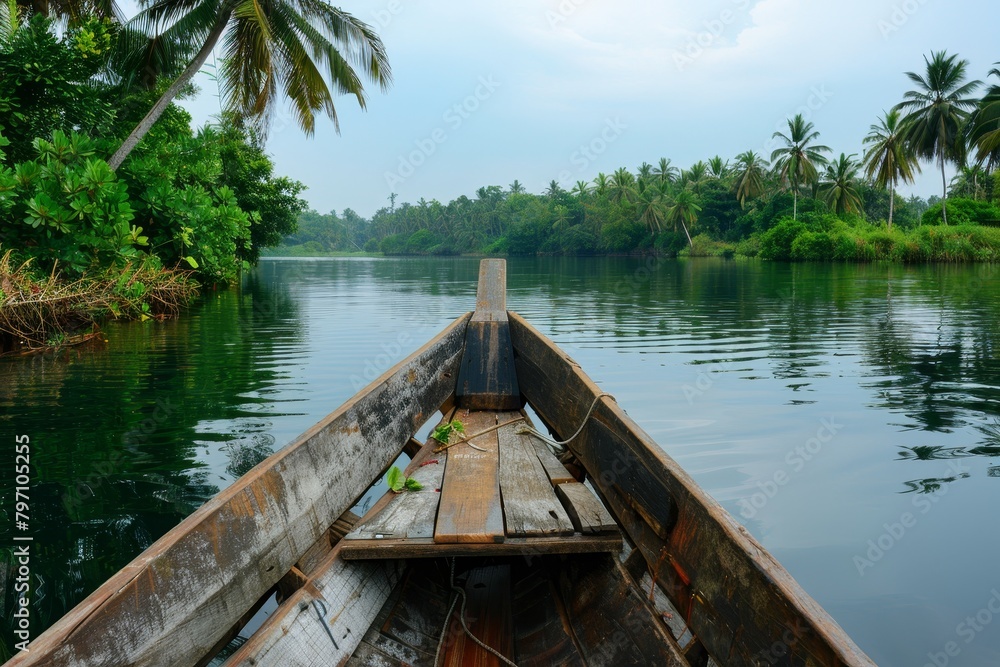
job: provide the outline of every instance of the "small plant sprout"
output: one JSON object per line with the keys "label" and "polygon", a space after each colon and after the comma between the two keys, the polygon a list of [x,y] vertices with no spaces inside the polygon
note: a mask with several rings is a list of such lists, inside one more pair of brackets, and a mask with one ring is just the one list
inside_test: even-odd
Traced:
{"label": "small plant sprout", "polygon": [[454,433],[465,434],[465,428],[461,421],[456,420],[436,426],[430,437],[444,444],[448,444],[451,438]]}
{"label": "small plant sprout", "polygon": [[398,493],[402,492],[403,490],[418,491],[422,489],[422,484],[413,478],[405,477],[402,471],[396,466],[392,466],[388,471],[386,475],[386,483],[393,492]]}

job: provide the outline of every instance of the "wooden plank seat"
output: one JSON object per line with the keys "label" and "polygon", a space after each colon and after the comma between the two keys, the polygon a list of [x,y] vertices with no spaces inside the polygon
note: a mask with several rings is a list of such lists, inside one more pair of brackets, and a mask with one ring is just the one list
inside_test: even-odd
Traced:
{"label": "wooden plank seat", "polygon": [[621,550],[621,532],[593,491],[567,473],[558,475],[558,460],[533,436],[517,431],[529,421],[523,412],[477,411],[459,410],[451,417],[464,423],[467,439],[455,440],[447,449],[431,437],[415,456],[404,473],[424,485],[420,491],[406,491],[393,495],[379,512],[363,521],[345,536],[341,553],[346,560],[463,556],[538,555],[556,553],[616,552]]}

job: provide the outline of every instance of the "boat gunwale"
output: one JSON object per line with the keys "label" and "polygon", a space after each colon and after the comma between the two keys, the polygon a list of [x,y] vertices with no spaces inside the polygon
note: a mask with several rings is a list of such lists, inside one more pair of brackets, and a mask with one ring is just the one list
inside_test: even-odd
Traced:
{"label": "boat gunwale", "polygon": [[[874,667],[874,663],[854,642],[834,619],[805,591],[784,567],[656,442],[613,400],[599,401],[585,427],[568,448],[586,468],[590,479],[643,557],[655,583],[684,615],[686,624],[714,657],[728,665],[755,665],[754,659],[777,643],[786,656],[773,656],[784,665],[789,657],[817,659],[810,647],[836,661],[802,663]],[[744,559],[739,572],[714,572],[735,589],[752,587],[737,575],[754,577],[755,590],[743,598],[763,597],[774,604],[786,604],[787,623],[775,629],[763,641],[763,648],[743,656],[736,643],[762,644],[761,637],[748,636],[746,618],[759,619],[763,610],[745,609],[739,626],[712,638],[720,630],[711,626],[723,619],[701,617],[694,603],[698,593],[700,563],[687,562],[683,556],[700,535],[679,535],[675,525],[660,525],[650,513],[643,511],[640,499],[628,498],[632,505],[624,508],[620,494],[612,488],[592,454],[599,445],[599,428],[603,428],[628,448],[634,462],[641,464],[670,497],[675,520],[680,513],[698,514],[690,508],[700,508],[709,524],[684,526],[693,531],[717,530],[716,540],[730,548],[730,555]],[[558,400],[528,378],[525,344],[540,346],[549,358],[532,360],[549,384],[564,395],[576,391],[575,401],[582,414],[604,392],[560,347],[514,311],[508,312],[520,384],[529,404],[551,429],[566,415],[555,409]],[[790,642],[783,639],[790,630],[800,631],[803,622],[814,641],[795,635]],[[552,430],[562,437],[568,437],[579,423]],[[620,501],[611,503],[611,495]]]}
{"label": "boat gunwale", "polygon": [[[76,666],[85,664],[180,665],[196,663],[242,617],[246,610],[279,580],[338,517],[355,502],[401,453],[410,436],[453,394],[471,312],[458,317],[435,336],[277,452],[265,459],[168,531],[30,643],[30,651],[18,653],[3,667],[26,667],[39,664]],[[305,456],[316,462],[312,445],[327,437],[344,441],[363,436],[361,408],[380,399],[398,402],[400,411],[383,417],[385,431],[394,426],[407,432],[376,461],[370,460],[364,479],[340,478],[342,484],[355,482],[349,498],[332,507],[329,479],[318,485],[312,500],[295,497],[302,481],[281,476],[294,457]],[[219,538],[220,529],[231,529],[235,517],[250,518],[247,534],[262,521],[271,522],[270,541],[251,542],[260,552],[247,554],[238,550],[247,544],[233,544]],[[207,545],[206,531],[214,533],[214,568],[189,568],[174,573],[173,566]],[[229,599],[240,589],[230,585],[244,573],[257,571],[262,582],[236,602]],[[159,595],[160,605],[143,598],[140,587],[155,591],[157,579],[168,582],[168,596]],[[234,549],[239,567],[230,572],[220,558]],[[308,534],[288,537],[294,520],[305,526]],[[415,390],[404,400],[395,389],[408,386]],[[289,501],[299,504],[295,518],[287,513]],[[278,558],[264,570],[264,558]],[[356,420],[338,425],[356,412]],[[166,641],[171,651],[169,657],[163,653]],[[335,452],[321,452],[329,460]]]}

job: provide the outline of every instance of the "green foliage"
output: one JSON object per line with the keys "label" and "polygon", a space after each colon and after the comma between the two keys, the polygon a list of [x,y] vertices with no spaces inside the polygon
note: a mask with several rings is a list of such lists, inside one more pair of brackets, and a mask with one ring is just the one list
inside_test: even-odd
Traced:
{"label": "green foliage", "polygon": [[[1000,207],[991,202],[960,198],[948,198],[947,203],[947,209],[948,223],[958,225],[990,223],[1000,222]],[[926,225],[937,225],[943,222],[943,202],[939,201],[925,211],[921,218],[921,224]]]}
{"label": "green foliage", "polygon": [[388,471],[386,475],[386,483],[393,492],[398,493],[402,492],[403,490],[418,491],[423,488],[422,484],[413,478],[405,477],[401,470],[397,466],[392,466]]}
{"label": "green foliage", "polygon": [[32,160],[36,154],[33,143],[36,138],[49,138],[55,130],[98,136],[111,133],[114,119],[114,103],[99,87],[90,85],[91,80],[102,69],[112,38],[114,24],[94,18],[88,19],[58,37],[50,19],[36,13],[30,20],[23,22],[5,45],[0,44],[0,129],[9,141],[8,159],[12,164]]}
{"label": "green foliage", "polygon": [[279,245],[283,237],[295,232],[299,214],[306,209],[306,202],[297,196],[306,188],[300,182],[284,177],[274,177],[272,160],[264,153],[256,136],[247,132],[242,132],[230,123],[225,126],[219,136],[219,156],[222,167],[221,178],[232,190],[237,203],[242,210],[248,214],[250,221],[249,243],[241,242],[237,249],[238,257],[252,264],[257,262],[263,248]]}
{"label": "green foliage", "polygon": [[148,240],[142,229],[131,224],[134,216],[125,186],[102,160],[95,157],[95,144],[84,136],[74,133],[67,135],[57,129],[50,140],[37,139],[33,142],[35,154],[33,159],[0,169],[0,215],[9,222],[0,224],[0,242],[4,247],[26,249],[42,266],[50,266],[56,260],[69,275],[78,275],[93,267],[120,266],[139,257],[139,248],[148,245]]}
{"label": "green foliage", "polygon": [[464,424],[460,421],[455,420],[450,422],[439,425],[434,429],[431,435],[432,438],[444,444],[448,444],[453,434],[465,434],[465,429]]}
{"label": "green foliage", "polygon": [[785,218],[762,235],[759,255],[762,259],[775,260],[792,260],[792,245],[797,236],[806,230],[806,224],[801,221],[797,221],[791,218]]}

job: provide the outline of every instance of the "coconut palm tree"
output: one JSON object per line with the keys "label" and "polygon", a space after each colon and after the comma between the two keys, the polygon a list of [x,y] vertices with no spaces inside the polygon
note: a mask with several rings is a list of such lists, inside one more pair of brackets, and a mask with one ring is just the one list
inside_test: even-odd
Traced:
{"label": "coconut palm tree", "polygon": [[637,186],[635,196],[639,220],[646,224],[652,235],[660,231],[665,220],[666,211],[665,200],[665,184],[647,184],[646,181],[640,179]]}
{"label": "coconut palm tree", "polygon": [[590,193],[591,189],[588,183],[579,179],[571,190],[571,194],[582,200],[586,198]]}
{"label": "coconut palm tree", "polygon": [[[985,166],[988,171],[1000,166],[1000,85],[992,85],[973,114],[968,125],[969,132],[968,136],[970,144],[976,147],[977,151],[976,158],[978,163]],[[990,75],[1000,78],[1000,68],[995,68],[990,71]]]}
{"label": "coconut palm tree", "polygon": [[547,196],[551,199],[555,199],[565,193],[565,190],[559,185],[558,181],[553,179],[550,182],[544,193]]}
{"label": "coconut palm tree", "polygon": [[963,124],[969,116],[970,112],[977,104],[977,100],[969,97],[982,82],[976,80],[965,83],[968,60],[956,60],[957,55],[948,56],[945,51],[932,52],[930,60],[925,55],[926,73],[922,76],[913,72],[905,73],[919,89],[906,92],[903,101],[894,108],[907,114],[902,121],[904,138],[914,154],[928,160],[937,159],[941,170],[943,198],[943,222],[947,225],[947,183],[945,173],[946,162],[961,163],[965,146],[961,134]]}
{"label": "coconut palm tree", "polygon": [[878,124],[870,125],[870,131],[863,141],[868,147],[863,158],[866,177],[872,181],[878,188],[889,189],[890,203],[887,227],[891,229],[894,213],[895,190],[899,182],[910,183],[914,181],[915,173],[919,172],[919,164],[909,146],[904,140],[900,113],[896,108],[884,113]]}
{"label": "coconut palm tree", "polygon": [[747,151],[737,156],[733,172],[735,179],[734,186],[737,198],[743,208],[747,199],[759,197],[765,191],[765,173],[768,168],[766,161],[759,155],[753,151]]}
{"label": "coconut palm tree", "polygon": [[524,186],[520,182],[516,179],[509,185],[509,194],[524,194],[525,190]]}
{"label": "coconut palm tree", "polygon": [[628,201],[632,201],[634,197],[635,177],[624,167],[615,171],[611,178],[610,182],[609,193],[611,201],[617,203],[623,200]]}
{"label": "coconut palm tree", "polygon": [[603,197],[607,196],[610,190],[610,180],[605,173],[599,173],[593,181],[595,187],[594,190],[595,194],[599,197]]}
{"label": "coconut palm tree", "polygon": [[702,210],[698,203],[695,195],[690,189],[683,189],[675,195],[672,205],[667,209],[666,220],[674,225],[675,230],[678,223],[681,225],[688,240],[691,247],[693,247],[693,242],[689,230],[689,225],[692,226],[697,222],[697,214]]}
{"label": "coconut palm tree", "polygon": [[838,159],[826,167],[825,182],[822,187],[825,201],[837,214],[850,213],[859,213],[862,209],[862,204],[860,196],[857,190],[857,176],[859,165],[854,159],[855,154],[847,155],[842,153]]}
{"label": "coconut palm tree", "polygon": [[701,187],[708,181],[709,175],[709,166],[703,161],[697,161],[688,171],[682,171],[680,179],[681,184],[691,188],[695,194],[701,194]]}
{"label": "coconut palm tree", "polygon": [[671,160],[667,158],[660,158],[659,163],[652,169],[652,174],[662,182],[674,183],[679,176],[679,171],[677,167],[671,165]]}
{"label": "coconut palm tree", "polygon": [[785,182],[789,184],[793,194],[793,219],[797,219],[797,198],[800,185],[815,183],[818,177],[817,168],[826,164],[826,159],[822,153],[831,151],[827,146],[812,144],[819,136],[812,123],[806,121],[800,113],[787,121],[789,133],[775,132],[772,137],[783,141],[785,146],[774,150],[770,158],[779,177]]}
{"label": "coconut palm tree", "polygon": [[729,169],[728,161],[723,160],[720,156],[716,155],[709,160],[708,165],[708,171],[710,176],[721,181],[728,173]]}
{"label": "coconut palm tree", "polygon": [[365,92],[356,68],[384,90],[391,82],[391,72],[383,43],[370,26],[344,11],[319,0],[155,0],[128,23],[133,30],[166,41],[187,43],[198,50],[191,61],[108,161],[115,170],[141,140],[179,92],[187,86],[221,40],[224,55],[218,74],[225,109],[265,130],[281,95],[290,99],[295,121],[308,136],[314,132],[316,113],[325,112],[340,129],[333,96],[341,94],[353,95],[363,110],[366,106]]}
{"label": "coconut palm tree", "polygon": [[639,168],[636,172],[636,180],[649,181],[653,176],[653,166],[647,162],[643,162],[643,163],[639,165]]}

